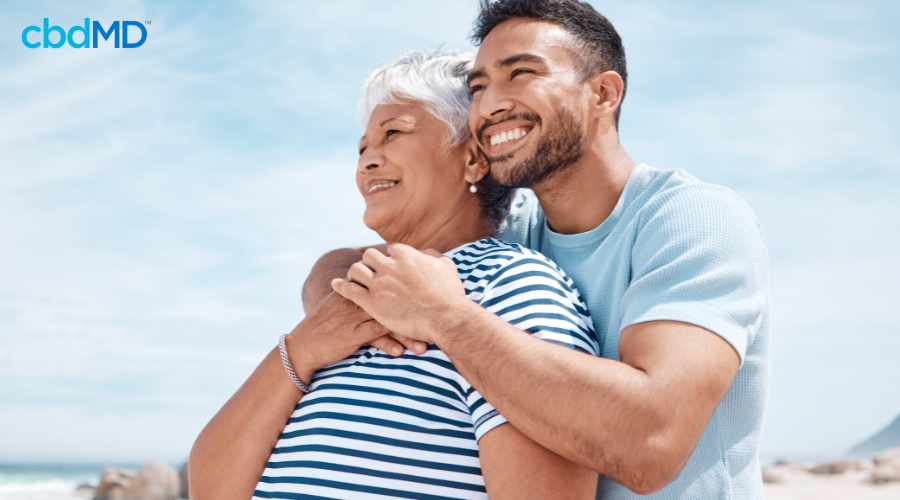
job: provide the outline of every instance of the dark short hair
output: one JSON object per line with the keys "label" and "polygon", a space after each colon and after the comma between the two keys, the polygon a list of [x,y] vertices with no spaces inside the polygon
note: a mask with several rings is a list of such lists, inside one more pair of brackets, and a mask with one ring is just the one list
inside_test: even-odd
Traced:
{"label": "dark short hair", "polygon": [[501,185],[492,175],[490,171],[476,184],[478,190],[477,193],[482,212],[482,221],[486,227],[494,230],[499,229],[501,225],[506,219],[509,213],[511,202],[516,190],[513,188]]}
{"label": "dark short hair", "polygon": [[[476,20],[472,38],[475,45],[480,45],[492,30],[501,23],[516,18],[528,18],[556,23],[572,36],[574,43],[570,49],[575,59],[577,75],[582,82],[600,73],[607,71],[614,71],[620,75],[623,81],[622,99],[624,99],[627,83],[626,57],[621,38],[610,21],[587,3],[577,0],[480,0],[480,11]],[[621,99],[615,114],[617,127],[621,108]]]}

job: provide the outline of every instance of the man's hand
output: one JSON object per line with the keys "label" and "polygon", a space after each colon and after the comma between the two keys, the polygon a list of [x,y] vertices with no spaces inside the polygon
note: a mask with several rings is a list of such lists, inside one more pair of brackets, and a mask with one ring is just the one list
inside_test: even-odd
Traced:
{"label": "man's hand", "polygon": [[402,336],[425,342],[437,343],[436,333],[455,321],[461,309],[471,305],[452,260],[433,250],[419,251],[404,244],[392,244],[387,247],[387,256],[373,247],[365,251],[361,262],[352,265],[346,278],[333,280],[332,285],[335,291],[358,305],[386,328]]}
{"label": "man's hand", "polygon": [[[303,305],[306,312],[310,315],[318,304],[334,293],[331,284],[332,279],[346,276],[351,265],[361,260],[364,252],[368,246],[358,248],[346,248],[334,250],[323,255],[315,264],[303,286]],[[366,343],[394,356],[399,356],[403,354],[405,347],[418,354],[423,354],[427,348],[425,343],[383,329],[387,334]],[[372,247],[386,251],[386,244]],[[366,315],[366,319],[371,319],[371,316]],[[368,326],[376,328],[373,324]]]}

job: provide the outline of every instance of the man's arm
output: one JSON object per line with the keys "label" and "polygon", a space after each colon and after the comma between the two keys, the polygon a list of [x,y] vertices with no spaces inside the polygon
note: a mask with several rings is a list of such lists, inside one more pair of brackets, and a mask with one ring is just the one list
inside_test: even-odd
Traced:
{"label": "man's arm", "polygon": [[388,257],[374,250],[365,251],[363,262],[352,265],[347,280],[335,280],[334,289],[367,310],[385,327],[423,341],[434,342],[446,352],[462,375],[515,427],[537,443],[566,458],[616,480],[636,493],[651,493],[669,484],[684,467],[710,418],[735,377],[741,361],[736,351],[720,336],[697,326],[673,321],[653,321],[630,326],[621,333],[619,362],[588,355],[533,338],[466,298],[452,261],[432,252],[420,252],[402,245],[391,245]]}
{"label": "man's arm", "polygon": [[[740,365],[739,356],[729,344],[713,333],[693,325],[664,321],[634,325],[623,332],[620,347],[621,362],[582,354],[524,335],[485,310],[461,312],[463,320],[438,333],[437,342],[446,352],[460,372],[522,433],[556,453],[614,479],[640,495],[659,490],[676,478],[690,457],[716,407],[729,388]],[[480,335],[458,335],[466,331],[485,332]],[[502,358],[504,363],[490,362]]]}

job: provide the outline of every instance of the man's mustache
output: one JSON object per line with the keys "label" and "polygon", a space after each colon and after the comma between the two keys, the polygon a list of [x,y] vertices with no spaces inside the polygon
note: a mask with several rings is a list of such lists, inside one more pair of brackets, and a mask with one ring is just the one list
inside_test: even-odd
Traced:
{"label": "man's mustache", "polygon": [[535,112],[522,112],[509,115],[497,120],[487,120],[477,129],[477,137],[480,143],[484,143],[483,136],[485,130],[489,127],[507,121],[519,119],[536,123],[537,124],[541,124],[541,119]]}

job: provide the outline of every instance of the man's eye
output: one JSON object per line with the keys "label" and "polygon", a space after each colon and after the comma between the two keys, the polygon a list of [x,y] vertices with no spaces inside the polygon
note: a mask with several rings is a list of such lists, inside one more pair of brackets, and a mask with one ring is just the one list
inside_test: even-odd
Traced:
{"label": "man's eye", "polygon": [[359,150],[359,155],[361,156],[363,154],[366,149],[365,147],[364,147]]}
{"label": "man's eye", "polygon": [[517,69],[512,72],[512,77],[518,76],[518,75],[526,73],[533,73],[533,71],[525,69]]}
{"label": "man's eye", "polygon": [[385,133],[385,137],[389,137],[396,134],[397,133],[401,133],[397,130],[391,129],[392,130],[387,130]]}
{"label": "man's eye", "polygon": [[483,85],[474,85],[469,88],[469,90],[471,95],[473,95],[477,92],[485,89]]}

